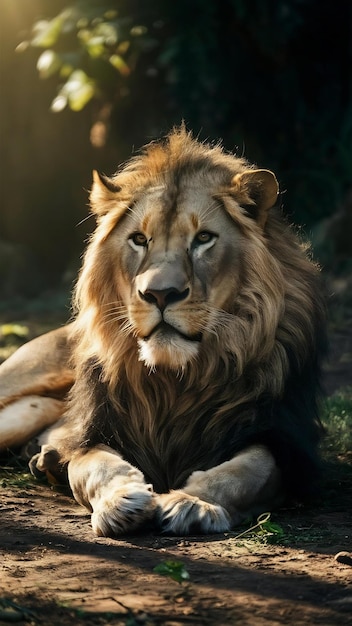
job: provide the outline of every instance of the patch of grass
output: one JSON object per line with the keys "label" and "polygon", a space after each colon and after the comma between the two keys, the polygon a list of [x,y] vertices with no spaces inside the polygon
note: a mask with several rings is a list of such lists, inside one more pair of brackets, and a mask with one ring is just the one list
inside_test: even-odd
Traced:
{"label": "patch of grass", "polygon": [[257,518],[257,522],[251,525],[239,534],[231,535],[233,541],[248,548],[253,544],[266,544],[281,543],[285,535],[285,532],[281,526],[271,520],[271,513],[267,512],[262,514]]}
{"label": "patch of grass", "polygon": [[0,459],[0,488],[4,488],[15,487],[21,489],[27,489],[34,488],[37,481],[34,478],[29,472],[27,463],[13,453],[12,454],[9,450],[8,457]]}
{"label": "patch of grass", "polygon": [[340,390],[327,399],[323,408],[322,416],[322,420],[327,432],[323,445],[323,451],[329,454],[345,454],[352,451],[352,386]]}
{"label": "patch of grass", "polygon": [[328,545],[336,540],[333,529],[328,527],[323,527],[319,524],[305,520],[303,524],[297,517],[292,523],[292,512],[278,512],[276,516],[278,521],[272,522],[270,513],[265,513],[259,516],[257,524],[251,525],[239,534],[234,532],[228,533],[232,545],[244,548],[250,552],[256,553],[266,546],[271,545],[278,545],[283,547],[290,546],[297,546],[304,547],[310,544],[321,544]]}
{"label": "patch of grass", "polygon": [[5,488],[14,487],[22,489],[33,489],[35,486],[35,482],[33,476],[27,471],[20,472],[15,470],[11,468],[0,466],[0,487]]}
{"label": "patch of grass", "polygon": [[282,545],[290,546],[319,543],[320,544],[329,545],[334,538],[334,534],[333,531],[312,525],[313,526],[306,527],[294,526],[290,525],[280,543]]}

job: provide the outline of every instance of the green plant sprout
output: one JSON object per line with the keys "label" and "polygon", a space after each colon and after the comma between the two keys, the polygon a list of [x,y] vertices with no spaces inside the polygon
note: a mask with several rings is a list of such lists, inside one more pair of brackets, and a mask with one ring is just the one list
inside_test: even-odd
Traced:
{"label": "green plant sprout", "polygon": [[247,529],[234,537],[232,538],[236,540],[246,537],[251,537],[253,536],[261,540],[266,542],[273,543],[280,541],[284,537],[285,533],[281,526],[271,521],[271,512],[266,512],[257,517],[257,523],[251,526]]}
{"label": "green plant sprout", "polygon": [[163,576],[167,576],[180,584],[189,580],[190,576],[183,563],[178,561],[167,560],[161,563],[152,569],[154,572]]}

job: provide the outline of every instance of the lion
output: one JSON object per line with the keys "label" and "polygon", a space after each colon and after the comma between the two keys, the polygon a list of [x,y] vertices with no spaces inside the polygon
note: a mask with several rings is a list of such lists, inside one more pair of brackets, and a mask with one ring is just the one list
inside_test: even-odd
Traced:
{"label": "lion", "polygon": [[1,447],[18,445],[51,425],[38,439],[43,448],[31,461],[32,472],[65,472],[75,500],[91,512],[92,528],[97,535],[116,536],[148,526],[170,534],[220,533],[228,531],[245,519],[280,505],[286,497],[302,498],[307,495],[319,465],[318,445],[322,429],[318,414],[321,364],[325,347],[325,307],[318,266],[312,260],[308,250],[276,206],[280,191],[275,174],[223,150],[221,145],[203,144],[182,126],[173,129],[163,140],[152,142],[110,178],[95,172],[90,201],[98,224],[88,243],[74,295],[74,322],[25,345],[0,368],[0,389],[3,409],[0,418]]}

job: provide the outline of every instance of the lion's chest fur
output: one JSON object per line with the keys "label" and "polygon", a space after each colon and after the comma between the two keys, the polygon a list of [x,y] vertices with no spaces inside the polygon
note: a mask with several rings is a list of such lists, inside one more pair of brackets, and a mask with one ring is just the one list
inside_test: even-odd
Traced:
{"label": "lion's chest fur", "polygon": [[206,381],[200,378],[194,382],[165,373],[143,374],[136,387],[127,379],[121,380],[112,393],[100,379],[99,369],[95,368],[90,376],[88,401],[91,407],[94,396],[95,411],[84,436],[89,446],[104,443],[121,453],[124,458],[142,470],[147,480],[153,483],[155,491],[164,492],[172,488],[180,488],[194,470],[205,470],[230,458],[248,443],[258,430],[256,411],[253,406],[236,406],[236,377],[221,384],[222,377],[220,370],[212,380]]}

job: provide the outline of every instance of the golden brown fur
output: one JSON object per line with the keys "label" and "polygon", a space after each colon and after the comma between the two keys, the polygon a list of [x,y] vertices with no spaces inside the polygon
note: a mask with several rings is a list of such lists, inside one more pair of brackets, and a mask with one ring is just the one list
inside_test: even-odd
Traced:
{"label": "golden brown fur", "polygon": [[[116,199],[104,198],[102,189],[92,192],[93,207],[99,201],[97,211],[109,211],[110,201],[112,206],[109,215],[102,219],[90,243],[77,287],[75,301],[78,312],[77,326],[80,331],[80,342],[76,352],[78,365],[90,357],[97,358],[97,352],[107,378],[113,386],[119,378],[119,372],[127,354],[132,350],[132,376],[136,365],[133,361],[135,343],[133,335],[120,332],[125,320],[108,318],[108,313],[121,298],[111,272],[112,258],[104,243],[122,213],[142,195],[145,188],[160,184],[165,179],[185,162],[204,158],[204,174],[214,179],[215,196],[221,198],[229,213],[247,239],[242,261],[245,272],[239,292],[234,294],[230,319],[226,317],[225,337],[236,335],[230,346],[235,356],[239,375],[250,361],[260,368],[261,387],[270,389],[282,385],[285,374],[286,355],[282,353],[276,339],[278,323],[282,322],[282,332],[289,338],[298,360],[305,361],[314,333],[316,302],[312,299],[311,282],[315,281],[316,269],[305,253],[305,246],[299,243],[285,222],[276,221],[274,215],[267,222],[265,232],[236,205],[242,198],[231,186],[225,187],[226,174],[230,184],[231,172],[249,168],[244,161],[222,153],[219,148],[207,149],[182,132],[171,135],[169,151],[158,144],[151,144],[145,155],[135,158],[113,181],[125,188],[121,198],[115,193]],[[213,366],[217,360],[213,351],[208,375],[211,380]],[[224,340],[221,336],[220,342],[216,337],[217,350],[223,348]],[[274,367],[275,376],[268,372],[267,361]],[[196,172],[202,185],[201,173]],[[93,336],[100,344],[91,341]],[[198,379],[198,371],[193,376]]]}
{"label": "golden brown fur", "polygon": [[[264,229],[239,204],[251,207],[251,191],[246,187],[240,190],[232,183],[234,176],[250,168],[246,161],[224,153],[219,146],[210,148],[195,141],[182,128],[171,133],[166,144],[152,143],[142,155],[135,158],[109,183],[122,191],[111,192],[97,182],[91,195],[93,209],[98,215],[98,226],[89,245],[76,291],[78,346],[75,354],[77,371],[90,357],[101,365],[103,378],[114,391],[114,403],[119,413],[124,411],[119,402],[118,383],[126,380],[132,392],[128,404],[129,420],[143,412],[146,422],[154,420],[155,410],[162,422],[162,412],[176,405],[174,376],[168,371],[158,371],[157,394],[152,392],[153,383],[148,386],[148,373],[143,363],[137,360],[135,333],[128,331],[125,314],[116,309],[123,301],[111,269],[119,260],[117,250],[115,262],[105,243],[110,233],[126,210],[137,202],[148,188],[160,185],[175,185],[174,178],[180,171],[190,182],[196,177],[199,185],[204,185],[204,179],[210,179],[213,199],[220,199],[246,241],[242,250],[240,283],[225,311],[216,311],[215,330],[205,338],[206,346],[200,359],[192,361],[187,368],[187,376],[182,385],[185,401],[178,409],[182,415],[190,402],[188,395],[192,391],[192,412],[196,413],[197,405],[213,397],[215,389],[223,388],[221,408],[213,419],[214,426],[219,425],[219,415],[226,413],[226,407],[257,399],[263,392],[278,396],[282,393],[289,369],[288,350],[294,354],[298,369],[315,349],[316,322],[322,314],[320,297],[315,293],[318,270],[307,256],[306,246],[300,242],[285,222],[274,213],[268,215]],[[233,358],[236,363],[237,390],[228,385],[229,368]],[[250,366],[251,381],[241,381],[241,374]],[[201,379],[202,395],[195,393]]]}
{"label": "golden brown fur", "polygon": [[[318,272],[306,249],[274,207],[278,191],[276,177],[268,170],[257,170],[245,160],[224,152],[220,146],[201,145],[183,127],[175,129],[163,142],[152,143],[111,179],[96,174],[90,200],[98,223],[87,249],[75,294],[76,319],[73,325],[75,382],[61,436],[54,438],[63,462],[68,463],[69,480],[76,499],[92,510],[93,529],[99,534],[115,534],[140,525],[158,512],[160,524],[170,532],[186,533],[194,529],[206,532],[226,530],[245,515],[275,504],[284,488],[296,492],[305,491],[301,474],[313,472],[319,428],[316,401],[319,379],[320,344],[324,337],[324,308],[318,281]],[[45,469],[45,453],[38,464]]]}

